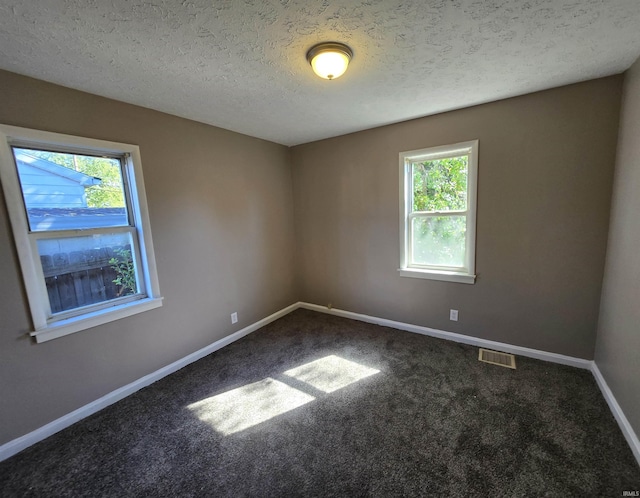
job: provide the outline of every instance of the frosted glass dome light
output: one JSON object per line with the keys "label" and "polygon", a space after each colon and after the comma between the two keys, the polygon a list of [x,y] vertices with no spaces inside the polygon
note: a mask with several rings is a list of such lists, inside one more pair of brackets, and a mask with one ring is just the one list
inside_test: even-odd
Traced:
{"label": "frosted glass dome light", "polygon": [[334,42],[324,43],[316,45],[309,50],[307,54],[307,59],[311,65],[314,72],[322,78],[330,80],[335,79],[344,74],[353,55],[352,50],[347,46],[343,44]]}

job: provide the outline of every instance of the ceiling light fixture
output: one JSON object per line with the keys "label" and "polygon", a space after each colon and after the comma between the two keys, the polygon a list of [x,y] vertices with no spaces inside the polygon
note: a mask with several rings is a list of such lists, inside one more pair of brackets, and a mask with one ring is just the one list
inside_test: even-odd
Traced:
{"label": "ceiling light fixture", "polygon": [[307,52],[307,59],[316,74],[322,78],[331,80],[335,79],[344,74],[353,55],[352,50],[345,44],[334,42],[325,42],[314,46]]}

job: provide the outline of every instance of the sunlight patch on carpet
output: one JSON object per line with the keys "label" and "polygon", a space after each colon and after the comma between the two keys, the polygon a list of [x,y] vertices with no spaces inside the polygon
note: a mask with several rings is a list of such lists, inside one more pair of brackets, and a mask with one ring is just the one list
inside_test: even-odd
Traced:
{"label": "sunlight patch on carpet", "polygon": [[339,357],[334,355],[331,355],[289,370],[283,374],[294,378],[299,381],[304,382],[325,393],[330,393],[345,387],[365,378],[379,373],[380,371]]}
{"label": "sunlight patch on carpet", "polygon": [[271,378],[267,378],[260,381],[199,401],[187,406],[199,419],[212,425],[214,429],[224,435],[228,435],[236,433],[256,425],[313,401],[314,397],[276,380]]}
{"label": "sunlight patch on carpet", "polygon": [[[260,381],[228,391],[191,404],[187,406],[200,420],[209,424],[218,432],[224,435],[230,435],[242,431],[302,406],[317,398],[300,390],[303,386],[299,383],[297,389],[287,384],[287,380],[280,381],[269,377]],[[326,393],[331,393],[380,372],[381,371],[335,356],[331,355],[286,371],[284,375]]]}

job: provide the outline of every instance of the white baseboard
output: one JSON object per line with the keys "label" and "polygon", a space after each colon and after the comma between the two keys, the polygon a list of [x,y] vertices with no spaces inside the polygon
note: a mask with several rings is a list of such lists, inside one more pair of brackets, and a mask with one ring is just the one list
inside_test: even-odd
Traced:
{"label": "white baseboard", "polygon": [[7,459],[30,446],[66,428],[84,418],[120,400],[178,370],[206,356],[276,320],[298,308],[300,303],[295,303],[273,314],[168,365],[133,382],[109,393],[96,400],[73,411],[27,434],[0,446],[0,461]]}
{"label": "white baseboard", "polygon": [[591,369],[591,361],[584,359],[518,346],[440,330],[356,313],[303,302],[299,302],[299,307],[311,310],[384,326],[429,336],[489,349],[510,353],[542,360],[571,366],[583,369]]}
{"label": "white baseboard", "polygon": [[634,455],[640,466],[640,441],[622,410],[605,380],[597,365],[594,360],[591,370],[602,393],[606,401]]}

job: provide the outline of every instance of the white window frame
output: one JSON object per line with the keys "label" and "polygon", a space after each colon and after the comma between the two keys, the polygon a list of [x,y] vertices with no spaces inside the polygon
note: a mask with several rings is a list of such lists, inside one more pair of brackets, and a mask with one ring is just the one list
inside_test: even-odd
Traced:
{"label": "white window frame", "polygon": [[[54,133],[0,124],[0,175],[30,308],[34,329],[30,334],[39,343],[47,341],[162,306],[147,206],[139,147],[134,145]],[[123,180],[128,186],[131,226],[119,230],[131,232],[133,241],[133,250],[138,256],[138,284],[141,292],[129,299],[119,299],[88,308],[86,312],[71,310],[60,317],[52,317],[42,266],[37,248],[37,238],[79,236],[112,231],[108,228],[84,229],[31,233],[20,182],[11,146],[38,148],[45,148],[71,153],[93,155],[114,155],[123,156],[122,166]]]}
{"label": "white window frame", "polygon": [[[469,284],[475,283],[475,257],[477,200],[478,140],[403,152],[399,153],[399,186],[400,208],[400,262],[399,275],[404,277],[421,278]],[[412,241],[411,232],[412,210],[413,212],[412,164],[425,161],[459,156],[468,154],[467,191],[467,209],[455,211],[439,211],[429,212],[429,215],[435,214],[439,216],[462,215],[467,217],[466,230],[465,258],[464,266],[459,268],[434,265],[419,265],[411,262]]]}

